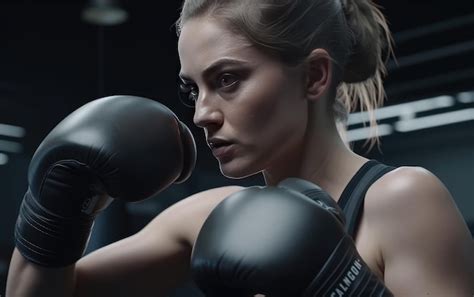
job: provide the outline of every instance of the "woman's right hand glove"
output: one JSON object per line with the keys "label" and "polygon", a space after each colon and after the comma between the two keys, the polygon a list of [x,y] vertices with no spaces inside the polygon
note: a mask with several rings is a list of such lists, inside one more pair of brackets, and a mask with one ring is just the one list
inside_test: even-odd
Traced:
{"label": "woman's right hand glove", "polygon": [[145,199],[161,191],[173,183],[178,183],[187,179],[194,167],[196,159],[195,142],[189,129],[167,107],[153,100],[131,96],[113,96],[95,100],[83,106],[64,119],[50,132],[37,149],[30,163],[28,174],[29,187],[22,202],[15,228],[15,243],[17,248],[26,259],[39,265],[49,267],[64,267],[76,262],[82,255],[86,247],[96,214],[109,205],[112,199],[121,199],[127,201],[136,201]]}

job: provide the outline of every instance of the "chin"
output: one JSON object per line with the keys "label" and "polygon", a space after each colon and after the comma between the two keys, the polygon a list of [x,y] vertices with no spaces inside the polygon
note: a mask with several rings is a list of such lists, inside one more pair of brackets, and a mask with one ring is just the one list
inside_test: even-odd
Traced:
{"label": "chin", "polygon": [[234,160],[232,160],[232,161],[224,163],[219,162],[220,171],[225,177],[233,179],[242,179],[258,173],[262,171],[250,166],[246,166],[245,162]]}

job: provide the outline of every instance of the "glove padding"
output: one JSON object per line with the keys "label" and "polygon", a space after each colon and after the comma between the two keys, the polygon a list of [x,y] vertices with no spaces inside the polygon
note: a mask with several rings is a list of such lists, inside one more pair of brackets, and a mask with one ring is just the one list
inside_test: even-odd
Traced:
{"label": "glove padding", "polygon": [[[231,195],[216,206],[205,222],[194,245],[191,261],[192,275],[199,288],[208,296],[253,296],[257,294],[263,294],[268,297],[287,296],[393,296],[370,270],[360,257],[350,236],[346,234],[340,217],[342,213],[336,203],[315,184],[312,191],[308,186],[309,182],[294,179],[282,183],[283,187],[251,187]],[[311,192],[311,198],[298,191]],[[327,211],[333,207],[337,212]]]}
{"label": "glove padding", "polygon": [[167,107],[153,100],[131,96],[113,96],[95,100],[76,110],[57,125],[47,136],[37,149],[30,164],[28,175],[29,187],[22,203],[15,229],[15,241],[17,248],[25,258],[41,266],[56,267],[68,266],[78,260],[84,252],[96,214],[110,204],[111,198],[132,201],[143,200],[161,191],[175,182],[181,182],[190,176],[196,160],[196,150],[193,138],[189,130]]}

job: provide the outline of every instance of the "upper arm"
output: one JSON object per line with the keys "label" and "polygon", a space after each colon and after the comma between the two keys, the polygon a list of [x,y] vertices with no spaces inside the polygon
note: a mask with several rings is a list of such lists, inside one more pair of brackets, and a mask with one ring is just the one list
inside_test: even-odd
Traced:
{"label": "upper arm", "polygon": [[182,200],[168,208],[156,217],[144,228],[136,234],[95,251],[80,260],[76,265],[76,283],[75,296],[165,296],[171,290],[178,286],[188,278],[189,268],[189,260],[192,248],[190,236],[199,231],[201,226],[214,206],[220,201],[232,193],[240,189],[239,187],[223,187],[199,193]]}
{"label": "upper arm", "polygon": [[397,296],[472,296],[474,292],[474,258],[473,242],[466,225],[449,192],[439,180],[429,172],[421,168],[409,168],[405,167],[396,170],[388,174],[380,184],[384,194],[370,211],[371,220],[375,224],[376,236],[384,262],[384,280],[387,287]]}

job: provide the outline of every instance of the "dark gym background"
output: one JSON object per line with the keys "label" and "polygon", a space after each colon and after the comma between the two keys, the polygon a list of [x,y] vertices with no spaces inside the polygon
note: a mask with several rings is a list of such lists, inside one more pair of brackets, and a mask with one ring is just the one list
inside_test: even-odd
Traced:
{"label": "dark gym background", "polygon": [[[135,232],[169,205],[199,190],[227,184],[255,185],[264,183],[259,175],[245,180],[229,180],[220,175],[217,164],[203,141],[202,132],[192,125],[193,110],[182,106],[177,98],[176,79],[179,68],[174,27],[181,1],[124,1],[117,3],[129,16],[124,23],[113,26],[101,26],[88,23],[80,16],[87,6],[113,1],[3,0],[0,5],[0,295],[4,295],[4,291],[9,261],[13,247],[13,228],[20,202],[27,187],[27,170],[28,162],[43,137],[65,116],[88,101],[108,95],[123,94],[137,95],[156,99],[170,107],[191,127],[199,149],[197,167],[189,181],[144,202],[126,205],[115,202],[97,221],[88,251],[92,250]],[[398,66],[391,61],[389,65],[390,75],[386,82],[388,99],[387,106],[399,106],[385,111],[394,113],[379,120],[388,130],[388,135],[382,137],[382,147],[368,152],[363,140],[353,142],[356,151],[395,166],[408,165],[423,166],[437,175],[451,191],[461,212],[473,231],[474,217],[474,2],[470,0],[437,1],[384,0],[376,2],[383,6],[395,37]],[[397,122],[456,111],[444,125],[441,118],[434,118],[435,126],[402,133]],[[172,296],[198,296],[197,292],[188,285],[176,291]],[[425,108],[418,109],[406,104],[423,100]],[[361,128],[360,124],[354,123],[349,129]]]}

